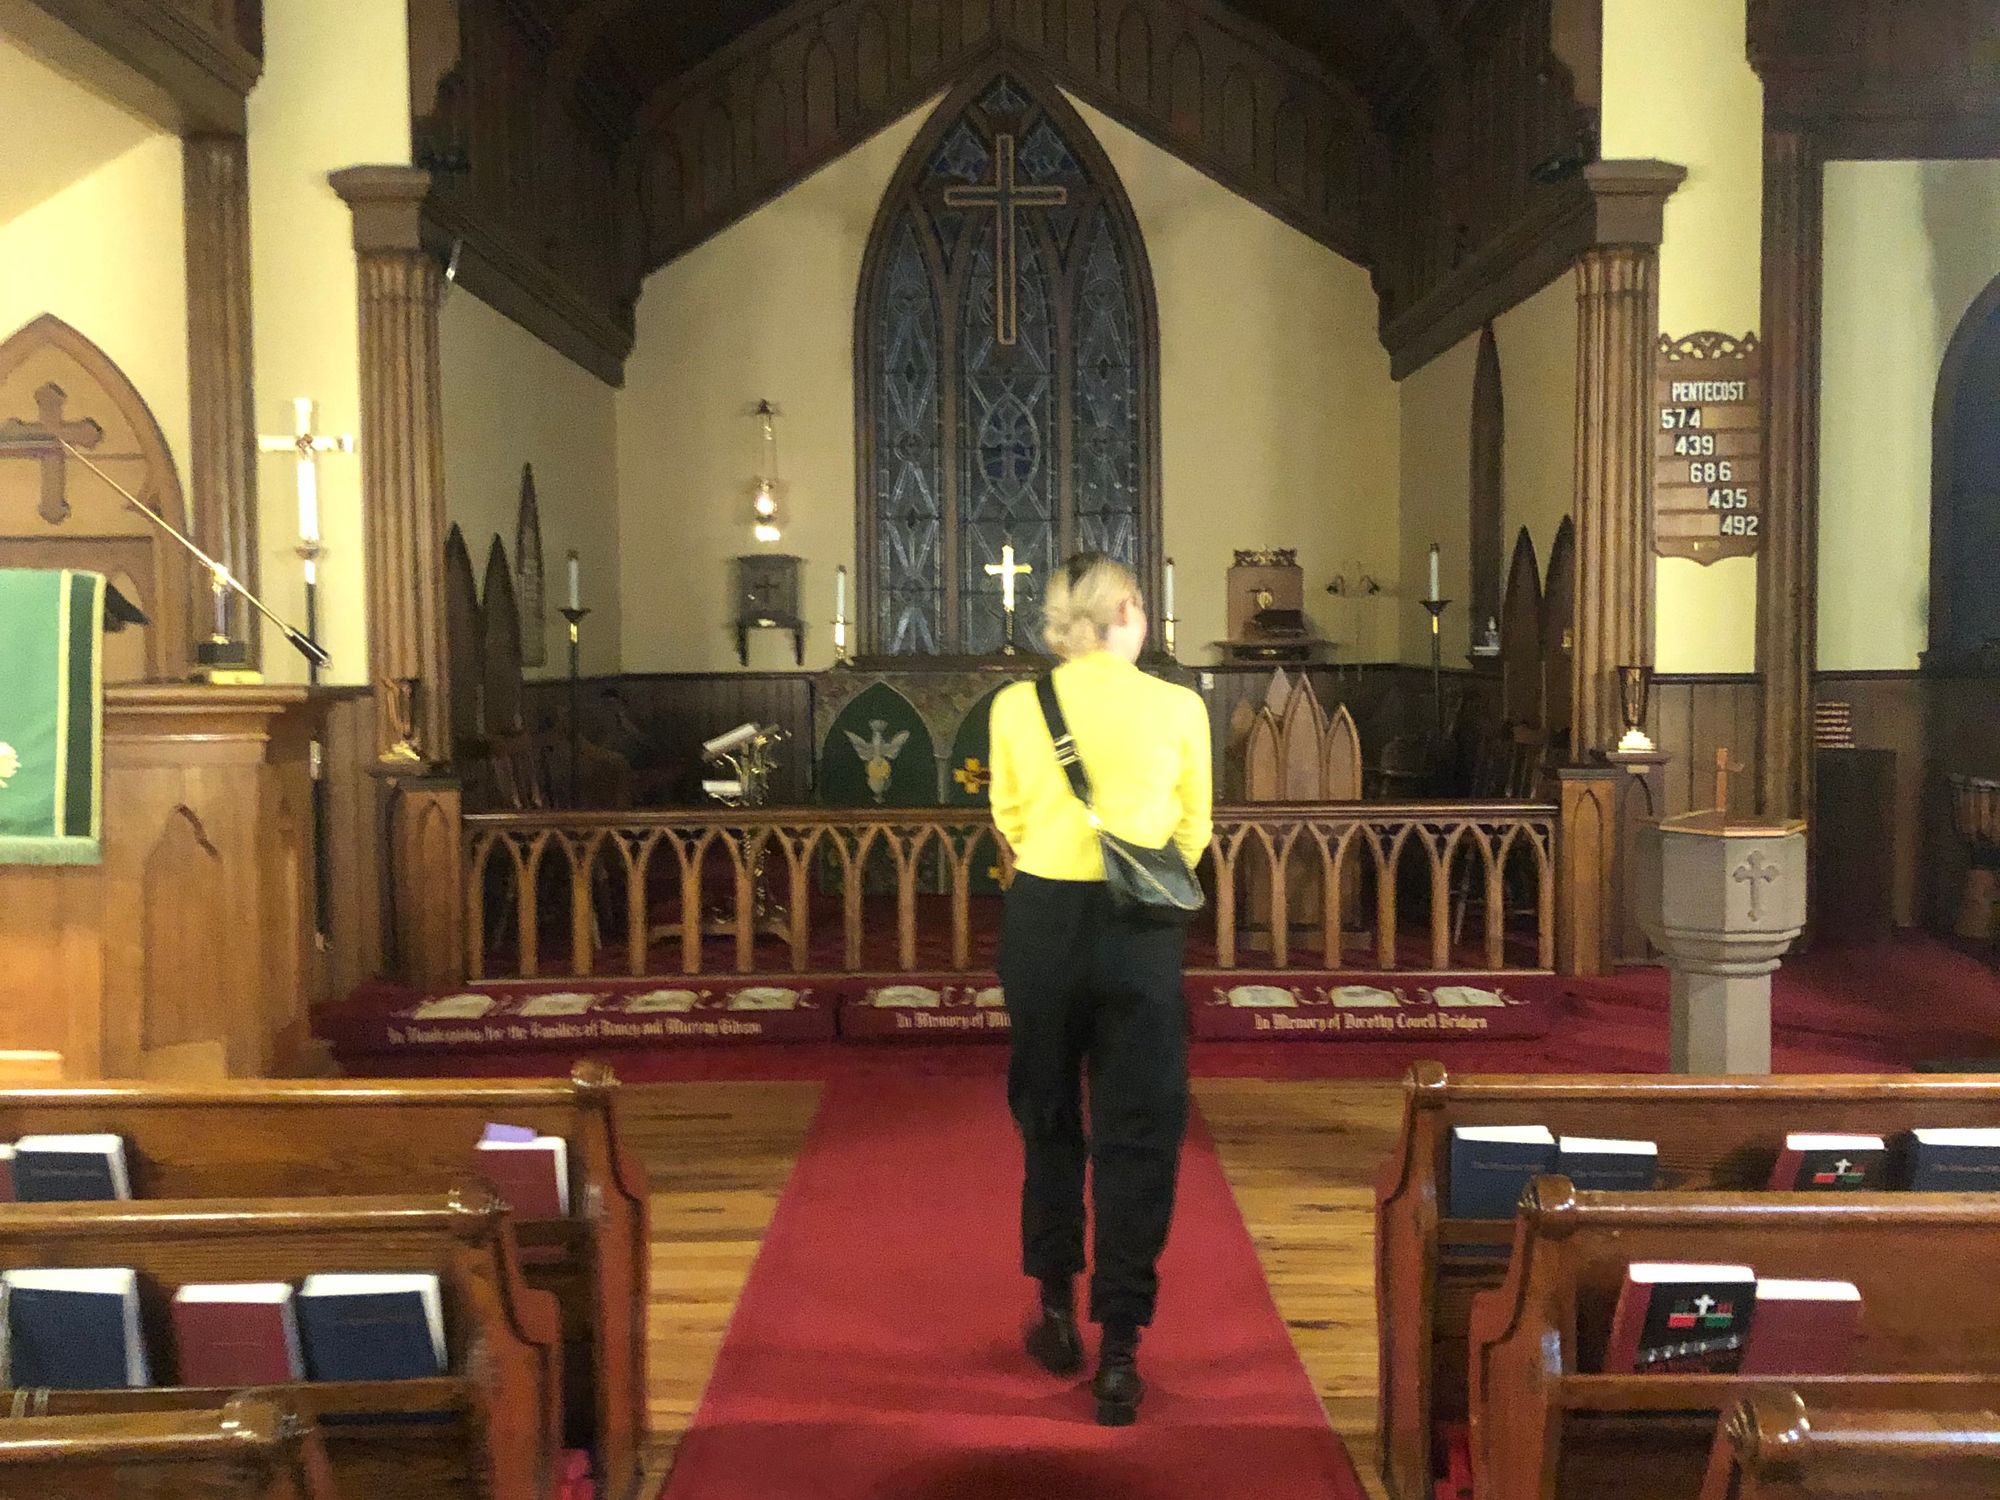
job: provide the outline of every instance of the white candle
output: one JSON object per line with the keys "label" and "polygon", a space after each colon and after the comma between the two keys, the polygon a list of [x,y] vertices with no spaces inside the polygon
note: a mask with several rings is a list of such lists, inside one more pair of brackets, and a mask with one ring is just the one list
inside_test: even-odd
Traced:
{"label": "white candle", "polygon": [[836,569],[836,620],[844,621],[846,613],[847,571],[844,565]]}
{"label": "white candle", "polygon": [[1433,601],[1441,599],[1440,582],[1440,546],[1434,542],[1429,549],[1428,559],[1429,591],[1427,598]]}
{"label": "white candle", "polygon": [[1169,619],[1175,618],[1175,564],[1173,559],[1169,558],[1165,562],[1164,581],[1163,616]]}
{"label": "white candle", "polygon": [[573,610],[580,609],[580,564],[578,552],[571,550],[567,556],[568,607]]}

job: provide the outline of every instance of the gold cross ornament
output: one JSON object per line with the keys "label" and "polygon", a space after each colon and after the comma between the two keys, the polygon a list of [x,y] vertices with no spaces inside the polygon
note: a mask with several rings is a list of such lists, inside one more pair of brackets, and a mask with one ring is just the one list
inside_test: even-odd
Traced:
{"label": "gold cross ornament", "polygon": [[1016,169],[1016,138],[1009,132],[996,136],[995,180],[992,184],[964,185],[945,189],[946,206],[957,208],[991,208],[995,215],[994,275],[994,324],[998,343],[1006,347],[1018,343],[1018,210],[1024,208],[1054,208],[1068,204],[1069,190],[1060,186],[1035,186],[1018,183]]}

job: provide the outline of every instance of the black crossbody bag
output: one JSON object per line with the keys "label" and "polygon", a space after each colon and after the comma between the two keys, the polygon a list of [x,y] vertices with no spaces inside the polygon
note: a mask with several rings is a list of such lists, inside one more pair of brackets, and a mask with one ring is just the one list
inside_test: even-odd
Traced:
{"label": "black crossbody bag", "polygon": [[1206,899],[1199,883],[1171,840],[1164,848],[1145,848],[1106,831],[1094,808],[1089,781],[1063,715],[1051,676],[1044,674],[1037,682],[1037,696],[1060,763],[1065,768],[1073,793],[1084,806],[1101,847],[1107,886],[1114,905],[1124,912],[1164,921],[1186,922],[1203,909]]}

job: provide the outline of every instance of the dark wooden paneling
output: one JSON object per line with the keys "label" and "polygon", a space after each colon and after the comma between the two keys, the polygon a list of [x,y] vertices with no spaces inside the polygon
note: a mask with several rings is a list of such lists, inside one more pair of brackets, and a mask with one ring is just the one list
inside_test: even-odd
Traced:
{"label": "dark wooden paneling", "polygon": [[[639,674],[590,679],[582,685],[582,721],[585,738],[625,756],[633,766],[635,802],[640,806],[701,805],[702,743],[746,721],[778,725],[791,737],[781,748],[771,790],[774,805],[810,803],[814,760],[812,673],[704,673],[700,674]],[[524,688],[524,710],[530,730],[546,729],[566,720],[568,684],[560,679],[529,682]]]}
{"label": "dark wooden paneling", "polygon": [[745,214],[985,62],[997,44],[1011,48],[1124,123],[1350,259],[1366,261],[1363,198],[1387,164],[1361,96],[1321,61],[1219,5],[1143,0],[1115,7],[1084,0],[962,6],[930,0],[827,0],[793,7],[681,76],[663,80],[637,122],[645,268],[659,266]]}

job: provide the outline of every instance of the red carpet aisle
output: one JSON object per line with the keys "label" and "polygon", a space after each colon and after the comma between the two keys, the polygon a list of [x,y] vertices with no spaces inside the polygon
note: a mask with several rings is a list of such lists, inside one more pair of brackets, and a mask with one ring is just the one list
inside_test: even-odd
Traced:
{"label": "red carpet aisle", "polygon": [[1116,1432],[1094,1427],[1087,1390],[1029,1367],[1017,1344],[1030,1286],[1018,1273],[1015,1223],[1019,1154],[998,1078],[986,1077],[845,1078],[831,1084],[745,1291],[701,1409],[679,1452],[666,1500],[1038,1500],[1087,1495],[1096,1500],[1216,1500],[1277,1495],[1292,1500],[1357,1500],[1362,1493],[1293,1350],[1205,1131],[1196,1123],[1184,1161],[1176,1228],[1164,1262],[1160,1321],[1143,1348],[1151,1390],[1138,1427]]}

